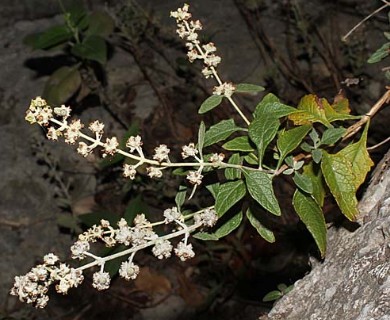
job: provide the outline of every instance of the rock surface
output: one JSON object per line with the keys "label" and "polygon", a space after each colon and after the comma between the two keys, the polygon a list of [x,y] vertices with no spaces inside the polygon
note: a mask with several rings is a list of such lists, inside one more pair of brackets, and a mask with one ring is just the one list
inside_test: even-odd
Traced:
{"label": "rock surface", "polygon": [[359,205],[361,227],[352,233],[344,228],[337,229],[332,227],[329,231],[328,250],[324,263],[316,265],[310,273],[301,280],[297,281],[292,291],[276,303],[270,314],[259,319],[264,320],[300,320],[304,319],[317,320],[390,320],[390,174],[390,151],[378,166],[378,170]]}

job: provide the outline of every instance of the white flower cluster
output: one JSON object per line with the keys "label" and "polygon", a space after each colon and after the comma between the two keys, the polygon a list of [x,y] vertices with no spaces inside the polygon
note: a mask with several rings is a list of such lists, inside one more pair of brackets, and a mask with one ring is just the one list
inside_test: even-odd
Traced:
{"label": "white flower cluster", "polygon": [[52,253],[50,253],[44,256],[44,263],[33,267],[26,275],[20,276],[16,276],[13,288],[11,289],[10,294],[18,297],[20,301],[31,304],[37,308],[44,308],[47,304],[49,300],[49,296],[47,295],[50,285],[56,282],[55,290],[59,293],[66,294],[70,288],[77,287],[81,284],[84,278],[81,271],[70,267],[64,263],[60,263],[58,257]]}
{"label": "white flower cluster", "polygon": [[232,83],[227,83],[225,82],[218,86],[215,86],[213,92],[214,95],[222,95],[228,98],[231,97],[234,92],[236,88]]}
{"label": "white flower cluster", "polygon": [[202,73],[206,78],[213,77],[217,66],[221,62],[221,58],[219,56],[215,55],[216,49],[215,45],[211,42],[206,44],[202,44],[198,39],[198,31],[202,30],[202,23],[198,20],[194,21],[190,20],[192,16],[189,11],[189,5],[184,3],[184,6],[170,13],[171,17],[175,18],[177,25],[177,32],[180,37],[187,40],[186,46],[188,49],[188,58],[191,63],[197,59],[203,60],[204,66]]}

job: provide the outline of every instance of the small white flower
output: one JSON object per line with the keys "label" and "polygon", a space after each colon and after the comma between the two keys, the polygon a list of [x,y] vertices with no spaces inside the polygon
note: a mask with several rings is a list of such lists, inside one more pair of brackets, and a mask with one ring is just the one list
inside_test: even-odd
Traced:
{"label": "small white flower", "polygon": [[188,4],[184,4],[182,8],[178,8],[177,11],[172,11],[170,12],[170,16],[176,19],[178,23],[179,22],[185,20],[187,20],[191,18],[191,13],[188,12],[189,6]]}
{"label": "small white flower", "polygon": [[200,218],[203,225],[207,227],[212,227],[217,223],[218,217],[218,216],[215,210],[213,209],[206,209],[200,214]]}
{"label": "small white flower", "polygon": [[182,152],[181,154],[183,159],[188,158],[186,157],[194,157],[197,153],[198,155],[198,151],[195,147],[195,144],[193,143],[189,143],[189,144],[182,147]]}
{"label": "small white flower", "polygon": [[134,180],[137,172],[134,166],[128,164],[124,164],[123,169],[123,176],[132,179],[130,180]]}
{"label": "small white flower", "polygon": [[215,153],[210,157],[209,161],[212,163],[213,163],[217,165],[224,161],[225,155],[222,153],[218,153],[220,154]]}
{"label": "small white flower", "polygon": [[153,155],[153,159],[158,160],[156,161],[163,162],[164,160],[168,160],[168,157],[170,150],[165,144],[161,144],[161,145],[155,148],[155,154]]}
{"label": "small white flower", "polygon": [[127,146],[130,150],[130,152],[132,152],[136,149],[141,147],[143,143],[142,142],[141,138],[138,134],[137,136],[134,137],[134,136],[129,137],[129,138],[126,143],[126,148]]}
{"label": "small white flower", "polygon": [[70,144],[74,144],[78,138],[80,134],[80,131],[83,127],[83,125],[79,119],[75,120],[73,120],[71,124],[70,123],[64,135],[65,137],[65,142]]}
{"label": "small white flower", "polygon": [[216,95],[222,95],[226,97],[231,97],[234,92],[236,88],[235,87],[232,83],[226,83],[226,82],[218,86],[214,87],[213,94]]}
{"label": "small white flower", "polygon": [[48,265],[54,265],[58,260],[59,262],[59,257],[56,255],[52,253],[47,253],[49,254],[46,254],[43,258],[45,264]]}
{"label": "small white flower", "polygon": [[91,149],[85,142],[79,142],[78,149],[77,147],[77,152],[83,156],[86,157],[90,154],[92,150]]}
{"label": "small white flower", "polygon": [[54,110],[54,115],[55,113],[58,117],[59,116],[63,117],[63,120],[65,120],[70,117],[71,112],[71,108],[69,107],[64,106],[66,105],[61,105],[61,107],[55,107]]}
{"label": "small white flower", "polygon": [[188,179],[191,184],[196,185],[200,185],[202,182],[203,175],[200,172],[196,171],[189,171],[189,172],[186,178]]}
{"label": "small white flower", "polygon": [[213,77],[213,73],[211,69],[208,67],[204,67],[201,72],[202,72],[203,76],[207,79],[210,77]]}
{"label": "small white flower", "polygon": [[221,61],[221,57],[218,56],[213,54],[209,54],[204,60],[204,62],[207,66],[212,67],[217,67],[217,66]]}
{"label": "small white flower", "polygon": [[119,145],[119,143],[116,137],[112,137],[111,139],[109,138],[107,138],[105,143],[103,147],[104,147],[104,152],[107,154],[111,155],[115,154]]}
{"label": "small white flower", "polygon": [[127,280],[131,280],[130,279],[134,280],[138,276],[140,269],[139,267],[132,262],[128,261],[126,261],[122,263],[120,268],[119,271],[119,275],[123,278]]}
{"label": "small white flower", "polygon": [[151,178],[161,178],[162,176],[162,172],[160,168],[154,167],[149,167],[147,168],[148,176]]}
{"label": "small white flower", "polygon": [[87,252],[90,248],[89,242],[85,241],[78,240],[72,245],[70,249],[72,254],[72,258],[75,259],[79,259],[81,260],[85,258],[85,252]]}
{"label": "small white flower", "polygon": [[92,132],[97,133],[101,135],[103,132],[104,126],[105,125],[97,120],[95,121],[91,123],[90,122],[89,128]]}
{"label": "small white flower", "polygon": [[178,243],[177,248],[174,249],[176,256],[178,256],[179,257],[181,261],[185,261],[195,256],[195,254],[192,248],[192,244],[186,244],[182,241]]}
{"label": "small white flower", "polygon": [[48,130],[48,131],[46,135],[49,140],[57,141],[59,136],[61,133],[61,132],[57,130],[53,127],[49,127]]}
{"label": "small white flower", "polygon": [[177,207],[173,207],[165,210],[164,211],[163,215],[165,218],[164,222],[167,224],[172,222],[176,220],[180,221],[184,221],[184,219],[183,215],[179,212]]}
{"label": "small white flower", "polygon": [[172,255],[171,254],[173,247],[170,242],[169,240],[157,240],[154,247],[153,246],[152,253],[159,259],[168,258]]}
{"label": "small white flower", "polygon": [[93,287],[100,291],[108,289],[110,285],[110,281],[111,281],[109,273],[101,271],[100,271],[93,274]]}

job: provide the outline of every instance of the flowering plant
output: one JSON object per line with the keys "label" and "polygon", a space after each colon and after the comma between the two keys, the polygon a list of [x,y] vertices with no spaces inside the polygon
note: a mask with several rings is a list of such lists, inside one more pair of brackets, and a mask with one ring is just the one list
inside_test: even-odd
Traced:
{"label": "flowering plant", "polygon": [[[274,192],[273,180],[282,174],[291,176],[296,188],[292,201],[294,209],[313,237],[323,258],[326,250],[326,224],[322,210],[326,193],[330,191],[345,216],[352,221],[358,216],[356,192],[373,164],[366,149],[366,143],[369,117],[351,116],[347,98],[336,99],[331,105],[327,100],[311,94],[303,97],[297,108],[283,104],[275,95],[267,94],[257,105],[251,117],[246,116],[234,97],[240,93],[255,93],[265,90],[260,86],[249,84],[235,84],[223,81],[216,70],[221,61],[214,43],[201,43],[198,33],[202,28],[201,21],[193,20],[187,4],[170,14],[176,20],[178,35],[185,40],[190,63],[200,59],[203,64],[202,74],[207,78],[212,78],[217,82],[212,95],[203,102],[198,112],[202,114],[208,112],[227,101],[240,118],[242,125],[237,125],[233,119],[223,120],[207,128],[204,122],[200,122],[197,143],[191,142],[182,147],[181,157],[185,161],[174,161],[168,146],[163,144],[156,147],[152,156],[148,157],[144,152],[142,138],[138,136],[130,136],[126,143],[126,150],[120,149],[117,137],[103,137],[104,124],[96,120],[88,125],[89,135],[84,130],[84,124],[78,119],[69,120],[72,110],[64,105],[53,108],[41,97],[32,100],[25,119],[32,124],[36,123],[46,128],[48,138],[55,141],[62,137],[69,145],[78,142],[77,152],[85,157],[100,147],[104,158],[119,154],[132,161],[123,165],[123,176],[133,180],[141,167],[146,166],[149,178],[161,178],[164,172],[177,168],[186,170],[187,187],[181,186],[175,198],[176,206],[164,210],[162,221],[153,223],[147,220],[144,214],[137,215],[132,226],[123,218],[114,226],[104,219],[80,235],[71,248],[72,259],[92,261],[75,268],[61,262],[52,252],[44,256],[43,263],[33,268],[25,275],[16,277],[11,293],[24,302],[30,303],[39,309],[45,307],[48,301],[48,287],[55,283],[56,292],[66,294],[70,288],[78,286],[83,280],[83,270],[99,266],[98,270],[93,275],[93,287],[101,291],[110,287],[110,274],[105,271],[105,262],[125,256],[129,258],[121,264],[119,275],[126,280],[135,279],[140,271],[134,260],[136,252],[152,246],[152,252],[158,259],[169,258],[173,253],[183,261],[194,257],[195,253],[189,239],[191,233],[200,240],[218,240],[237,228],[245,216],[262,237],[269,242],[276,241],[273,232],[263,224],[259,210],[280,216],[282,211]],[[221,179],[206,186],[214,200],[214,205],[192,212],[184,209],[186,203],[204,183],[204,179],[212,170],[224,173]],[[118,244],[126,246],[125,250],[102,257],[92,252],[91,244],[98,241],[110,248]],[[346,141],[364,125],[365,129],[359,140],[334,152],[334,146],[341,141]],[[173,225],[171,233],[158,236],[153,227],[164,224]],[[207,153],[207,148],[227,140],[222,146],[225,152]],[[348,129],[342,126],[346,120],[360,120]],[[171,240],[175,238],[182,239],[174,246]]]}

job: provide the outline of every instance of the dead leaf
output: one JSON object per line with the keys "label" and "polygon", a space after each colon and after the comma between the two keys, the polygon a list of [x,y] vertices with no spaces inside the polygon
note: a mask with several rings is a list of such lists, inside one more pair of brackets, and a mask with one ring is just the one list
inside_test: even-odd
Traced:
{"label": "dead leaf", "polygon": [[84,214],[91,213],[93,210],[97,205],[95,201],[95,197],[93,196],[88,196],[76,201],[72,204],[72,211],[74,215],[80,215]]}
{"label": "dead leaf", "polygon": [[182,274],[178,276],[179,286],[178,292],[180,296],[184,299],[187,304],[187,305],[195,307],[200,306],[204,303],[205,299],[204,295],[200,292],[198,286],[195,284],[188,278],[183,274]]}
{"label": "dead leaf", "polygon": [[172,286],[169,280],[165,276],[158,274],[150,269],[149,267],[142,267],[139,275],[134,282],[137,289],[145,292],[152,295],[157,293],[166,294],[170,293],[172,290]]}

